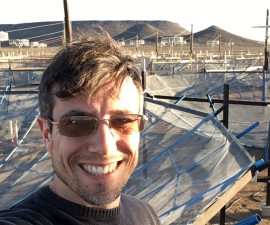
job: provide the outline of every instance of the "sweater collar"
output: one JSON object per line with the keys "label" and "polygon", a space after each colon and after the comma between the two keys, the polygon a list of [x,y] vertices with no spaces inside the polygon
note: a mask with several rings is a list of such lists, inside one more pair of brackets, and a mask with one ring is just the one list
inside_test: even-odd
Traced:
{"label": "sweater collar", "polygon": [[96,219],[113,219],[120,215],[120,206],[112,209],[104,209],[92,207],[86,207],[69,201],[59,196],[52,192],[49,188],[49,186],[47,186],[40,189],[40,190],[43,196],[43,197],[46,201],[50,201],[54,206],[67,213],[70,215],[74,215],[74,217],[84,217]]}

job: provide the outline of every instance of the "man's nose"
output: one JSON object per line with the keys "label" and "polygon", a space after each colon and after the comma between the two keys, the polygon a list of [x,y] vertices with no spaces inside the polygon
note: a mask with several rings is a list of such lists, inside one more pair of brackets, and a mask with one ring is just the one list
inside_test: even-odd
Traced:
{"label": "man's nose", "polygon": [[107,120],[100,120],[98,123],[98,127],[96,131],[91,137],[91,139],[89,149],[90,152],[95,152],[102,155],[110,155],[110,153],[112,153],[117,150],[117,148],[116,143],[119,137],[117,136],[119,135],[114,134],[110,127],[109,121]]}

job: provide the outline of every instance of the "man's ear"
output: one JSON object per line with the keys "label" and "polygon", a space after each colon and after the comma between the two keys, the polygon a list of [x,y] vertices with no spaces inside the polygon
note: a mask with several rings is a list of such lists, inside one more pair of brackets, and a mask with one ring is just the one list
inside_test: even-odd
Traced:
{"label": "man's ear", "polygon": [[51,154],[52,148],[52,141],[51,134],[49,128],[49,126],[47,120],[39,116],[37,119],[37,120],[39,127],[40,130],[42,135],[45,146],[45,147],[49,153],[50,154]]}

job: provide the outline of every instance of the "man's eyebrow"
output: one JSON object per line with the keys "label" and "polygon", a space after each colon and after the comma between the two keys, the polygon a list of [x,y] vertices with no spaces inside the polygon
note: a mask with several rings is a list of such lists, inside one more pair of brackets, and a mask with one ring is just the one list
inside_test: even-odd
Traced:
{"label": "man's eyebrow", "polygon": [[67,112],[62,115],[61,118],[75,116],[94,116],[94,114],[92,113],[87,112],[79,110],[71,110]]}
{"label": "man's eyebrow", "polygon": [[118,115],[129,114],[133,114],[132,111],[131,111],[127,109],[123,109],[121,110],[115,110],[109,111],[109,114],[112,115]]}
{"label": "man's eyebrow", "polygon": [[[62,115],[61,118],[75,116],[96,116],[95,112],[90,112],[78,110],[71,110],[67,112]],[[129,114],[133,114],[132,111],[131,111],[127,109],[124,109],[120,110],[112,110],[107,113],[113,116],[118,115]]]}

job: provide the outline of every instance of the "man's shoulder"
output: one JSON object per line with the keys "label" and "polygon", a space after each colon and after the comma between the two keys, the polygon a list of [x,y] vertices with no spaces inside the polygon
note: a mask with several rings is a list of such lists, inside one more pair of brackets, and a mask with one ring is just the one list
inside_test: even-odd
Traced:
{"label": "man's shoulder", "polygon": [[38,224],[38,223],[38,221],[42,221],[44,223],[39,223],[40,224],[48,224],[45,219],[41,217],[42,211],[47,206],[43,207],[45,202],[41,197],[43,188],[44,191],[43,187],[41,190],[39,190],[34,193],[33,193],[25,199],[16,204],[9,209],[4,210],[0,210],[0,224],[6,225],[18,224],[23,225],[34,224]]}
{"label": "man's shoulder", "polygon": [[[133,214],[129,216],[136,216],[136,222],[141,221],[139,220],[144,221],[144,224],[160,224],[160,222],[156,213],[152,207],[146,202],[138,199],[132,196],[124,194],[122,194],[121,197],[121,204],[123,212]],[[136,224],[138,223],[133,223]]]}
{"label": "man's shoulder", "polygon": [[153,208],[146,202],[129,195],[125,194],[121,194],[121,203],[124,205],[135,207],[135,206],[142,207]]}
{"label": "man's shoulder", "polygon": [[13,210],[26,209],[30,209],[28,210],[34,209],[38,206],[40,205],[41,206],[46,202],[46,198],[43,194],[43,192],[49,190],[48,185],[37,190],[27,197],[11,207],[10,209]]}
{"label": "man's shoulder", "polygon": [[151,209],[153,208],[146,202],[132,196],[125,194],[121,194],[121,203],[124,205],[135,207],[137,206],[140,207],[152,208]]}
{"label": "man's shoulder", "polygon": [[48,224],[45,222],[46,223],[41,223],[39,222],[44,222],[44,220],[38,213],[33,210],[29,209],[17,208],[15,209],[1,210],[0,213],[0,224],[3,225],[18,225],[16,224],[24,225],[41,224]]}
{"label": "man's shoulder", "polygon": [[144,203],[143,201],[136,198],[130,195],[124,194],[122,192],[121,196],[121,200],[124,201],[129,201],[139,203],[145,204]]}

